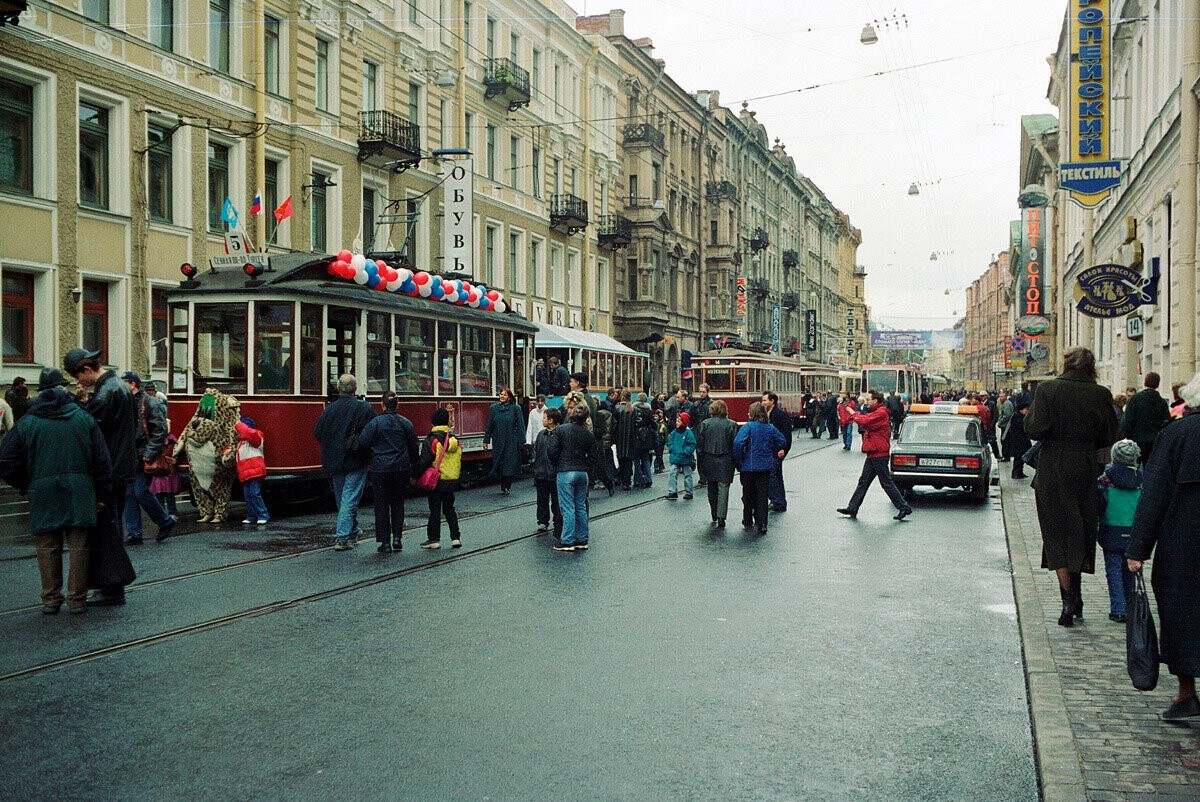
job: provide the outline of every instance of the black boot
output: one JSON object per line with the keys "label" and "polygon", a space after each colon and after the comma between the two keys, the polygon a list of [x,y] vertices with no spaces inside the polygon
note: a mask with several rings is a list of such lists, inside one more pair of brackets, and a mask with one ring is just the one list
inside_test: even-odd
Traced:
{"label": "black boot", "polygon": [[1062,610],[1058,622],[1059,625],[1065,627],[1072,627],[1074,623],[1073,615],[1074,607],[1072,590],[1068,588],[1064,588],[1060,586],[1060,592],[1062,603]]}
{"label": "black boot", "polygon": [[1083,606],[1081,591],[1081,573],[1071,573],[1071,579],[1072,587],[1071,591],[1073,611],[1074,618],[1082,620]]}

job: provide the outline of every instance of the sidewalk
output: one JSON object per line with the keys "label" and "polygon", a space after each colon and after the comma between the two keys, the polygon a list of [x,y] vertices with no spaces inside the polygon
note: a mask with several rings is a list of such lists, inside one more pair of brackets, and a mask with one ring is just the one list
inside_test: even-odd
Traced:
{"label": "sidewalk", "polygon": [[1200,730],[1162,723],[1157,715],[1173,701],[1177,683],[1163,665],[1158,689],[1144,694],[1133,689],[1125,670],[1125,626],[1110,621],[1102,554],[1097,555],[1097,575],[1083,575],[1084,620],[1070,629],[1056,625],[1061,604],[1054,574],[1041,568],[1041,540],[1034,499],[1028,480],[1010,480],[1010,464],[1002,464],[1002,498],[1025,661],[1036,753],[1043,796],[1049,802],[1062,800],[1190,802],[1200,799]]}

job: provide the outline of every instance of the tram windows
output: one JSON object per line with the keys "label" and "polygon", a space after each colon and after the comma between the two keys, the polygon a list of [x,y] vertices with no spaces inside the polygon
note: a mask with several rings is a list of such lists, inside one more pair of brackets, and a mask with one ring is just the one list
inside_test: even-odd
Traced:
{"label": "tram windows", "polygon": [[438,329],[438,394],[443,395],[457,395],[457,327],[454,323],[438,322]]}
{"label": "tram windows", "polygon": [[462,361],[461,394],[475,396],[492,396],[492,330],[480,327],[463,326],[461,354]]}
{"label": "tram windows", "polygon": [[195,305],[196,325],[196,334],[194,370],[196,381],[194,392],[201,393],[210,385],[230,394],[245,393],[247,389],[247,306],[243,303],[231,304],[199,304]]}
{"label": "tram windows", "polygon": [[496,355],[495,362],[496,392],[503,388],[508,388],[514,393],[522,393],[522,387],[513,387],[510,371],[512,348],[512,335],[508,332],[494,331],[493,336],[495,340],[495,351]]}
{"label": "tram windows", "polygon": [[356,332],[359,316],[357,310],[329,307],[327,311],[326,347],[327,369],[327,384],[330,389],[335,388],[338,380],[342,374],[355,374],[354,362]]}
{"label": "tram windows", "polygon": [[318,394],[323,392],[320,380],[322,329],[322,307],[302,303],[300,315],[300,392]]}
{"label": "tram windows", "polygon": [[171,333],[170,370],[171,381],[169,390],[173,392],[187,392],[188,364],[188,344],[189,340],[188,309],[186,305],[180,304],[171,307],[170,312]]}
{"label": "tram windows", "polygon": [[397,317],[395,321],[395,344],[396,351],[394,371],[394,388],[397,393],[411,395],[433,395],[434,336],[433,329],[434,323],[430,321]]}
{"label": "tram windows", "polygon": [[258,302],[255,306],[255,348],[256,374],[255,393],[291,393],[293,389],[293,323],[294,305],[289,302]]}
{"label": "tram windows", "polygon": [[519,334],[514,336],[512,353],[514,361],[514,383],[518,385],[513,388],[515,392],[526,396],[537,393],[537,387],[532,372],[528,365],[526,350],[529,346],[529,342],[525,336]]}
{"label": "tram windows", "polygon": [[588,388],[595,388],[599,386],[601,382],[601,370],[598,353],[593,352],[584,352],[583,357],[586,362],[586,368],[584,371],[589,377]]}
{"label": "tram windows", "polygon": [[615,380],[614,355],[607,354],[602,356],[604,367],[604,373],[602,387],[606,389],[614,386]]}
{"label": "tram windows", "polygon": [[367,331],[366,392],[370,394],[381,394],[389,388],[390,357],[392,316],[386,313],[367,312]]}
{"label": "tram windows", "polygon": [[711,391],[730,391],[732,386],[730,369],[713,369],[709,368],[704,373],[704,383],[707,383]]}
{"label": "tram windows", "polygon": [[734,369],[734,391],[747,391],[749,388],[748,381],[749,381],[747,369]]}

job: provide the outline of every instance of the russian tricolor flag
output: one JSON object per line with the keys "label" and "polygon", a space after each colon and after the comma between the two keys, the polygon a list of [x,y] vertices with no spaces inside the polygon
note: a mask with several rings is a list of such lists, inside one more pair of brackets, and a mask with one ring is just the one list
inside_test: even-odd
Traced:
{"label": "russian tricolor flag", "polygon": [[262,204],[261,189],[255,195],[250,205],[248,216],[254,216],[262,213]]}

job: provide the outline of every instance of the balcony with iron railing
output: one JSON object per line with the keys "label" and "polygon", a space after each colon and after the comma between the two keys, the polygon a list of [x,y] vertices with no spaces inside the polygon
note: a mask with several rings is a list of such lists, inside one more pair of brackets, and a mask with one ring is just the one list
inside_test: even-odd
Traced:
{"label": "balcony with iron railing", "polygon": [[720,181],[708,181],[706,185],[706,194],[708,199],[714,201],[718,201],[726,199],[737,202],[739,195],[737,186],[728,180],[722,180]]}
{"label": "balcony with iron railing", "polygon": [[783,250],[782,257],[782,263],[784,267],[794,267],[798,265],[800,260],[799,251],[792,249]]}
{"label": "balcony with iron railing", "polygon": [[767,279],[759,278],[750,278],[747,284],[747,288],[749,292],[763,296],[770,294],[770,286]]}
{"label": "balcony with iron railing", "polygon": [[586,201],[572,194],[566,193],[553,196],[551,201],[550,216],[551,227],[569,235],[573,235],[586,228],[589,222],[588,213],[588,205]]}
{"label": "balcony with iron railing", "polygon": [[485,98],[489,99],[499,97],[507,101],[511,112],[523,106],[528,106],[531,98],[531,87],[529,73],[510,59],[506,58],[490,58],[485,60],[485,74],[484,78]]}
{"label": "balcony with iron railing", "polygon": [[632,221],[623,215],[616,214],[601,216],[598,220],[598,242],[601,247],[607,248],[615,251],[630,244],[632,240]]}
{"label": "balcony with iron railing", "polygon": [[659,129],[648,123],[626,124],[623,129],[623,145],[648,145],[665,151],[665,136]]}
{"label": "balcony with iron railing", "polygon": [[781,304],[784,309],[793,310],[797,309],[800,305],[800,296],[798,292],[784,292],[781,297]]}
{"label": "balcony with iron railing", "polygon": [[364,161],[376,157],[382,160],[397,173],[419,164],[421,158],[420,137],[420,126],[390,111],[382,110],[360,111],[360,128],[358,138],[358,161]]}
{"label": "balcony with iron railing", "polygon": [[770,244],[769,236],[765,229],[760,227],[754,229],[751,234],[749,241],[749,245],[752,252],[757,252],[766,249]]}

